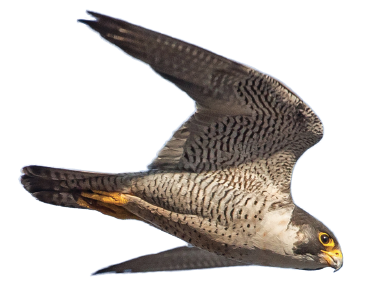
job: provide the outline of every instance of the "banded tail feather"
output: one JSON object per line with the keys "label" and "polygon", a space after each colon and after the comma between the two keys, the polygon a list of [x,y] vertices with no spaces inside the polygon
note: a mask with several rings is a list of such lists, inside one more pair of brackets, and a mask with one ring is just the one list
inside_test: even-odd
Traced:
{"label": "banded tail feather", "polygon": [[125,175],[116,175],[94,172],[86,172],[39,166],[32,165],[23,168],[22,171],[21,182],[24,188],[37,199],[42,202],[49,204],[66,207],[87,209],[87,207],[77,203],[81,196],[81,192],[104,191],[117,191],[118,189],[117,179],[120,178],[120,186],[122,189],[122,181],[124,181]]}

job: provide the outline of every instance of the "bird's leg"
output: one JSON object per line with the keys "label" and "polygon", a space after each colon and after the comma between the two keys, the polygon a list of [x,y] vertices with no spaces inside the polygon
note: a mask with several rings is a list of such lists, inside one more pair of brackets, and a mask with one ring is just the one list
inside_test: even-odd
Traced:
{"label": "bird's leg", "polygon": [[98,211],[106,215],[114,217],[118,219],[135,219],[140,220],[142,219],[128,211],[122,206],[129,201],[123,197],[126,195],[116,192],[93,191],[95,193],[85,192],[81,192],[81,197],[77,200],[77,204],[85,208]]}
{"label": "bird's leg", "polygon": [[131,196],[129,195],[118,192],[109,192],[96,190],[92,190],[92,192],[83,192],[82,191],[81,196],[85,198],[88,198],[99,201],[104,203],[111,204],[118,206],[123,206],[128,203],[127,197]]}

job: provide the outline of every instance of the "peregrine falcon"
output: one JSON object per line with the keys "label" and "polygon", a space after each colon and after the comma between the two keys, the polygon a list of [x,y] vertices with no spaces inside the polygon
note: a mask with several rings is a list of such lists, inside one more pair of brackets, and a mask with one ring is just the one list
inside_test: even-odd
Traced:
{"label": "peregrine falcon", "polygon": [[302,154],[321,139],[323,135],[322,123],[314,112],[292,91],[280,82],[268,75],[193,45],[124,21],[89,11],[96,20],[79,20],[128,54],[148,64],[158,74],[188,94],[196,102],[196,109],[193,115],[177,130],[145,172],[111,174],[76,171],[36,166],[24,166],[21,181],[26,190],[42,202],[61,206],[95,210],[118,219],[134,219],[142,221],[183,240],[190,245],[152,255],[148,255],[103,269],[97,272],[138,272],[193,269],[232,266],[257,265],[312,270],[330,267],[339,270],[343,263],[341,248],[334,234],[321,222],[294,204],[290,190],[292,172],[295,164]]}

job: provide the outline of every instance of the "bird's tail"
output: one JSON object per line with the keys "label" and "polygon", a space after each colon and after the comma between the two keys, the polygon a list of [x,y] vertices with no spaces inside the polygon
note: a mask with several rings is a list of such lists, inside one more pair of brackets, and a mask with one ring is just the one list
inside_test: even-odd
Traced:
{"label": "bird's tail", "polygon": [[123,174],[117,175],[92,172],[86,172],[53,168],[38,166],[28,166],[23,168],[22,173],[21,182],[25,189],[41,202],[65,207],[89,209],[93,209],[112,216],[122,219],[133,218],[137,219],[135,216],[127,211],[122,207],[114,206],[111,204],[94,199],[99,196],[105,198],[101,193],[109,194],[126,193],[130,193],[130,187],[131,183],[130,174]]}

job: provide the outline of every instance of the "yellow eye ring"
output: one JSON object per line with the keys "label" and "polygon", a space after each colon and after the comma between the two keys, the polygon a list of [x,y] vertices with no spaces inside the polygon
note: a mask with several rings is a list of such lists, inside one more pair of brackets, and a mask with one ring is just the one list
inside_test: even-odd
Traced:
{"label": "yellow eye ring", "polygon": [[320,232],[319,235],[319,239],[322,244],[327,247],[334,247],[335,245],[334,240],[326,233]]}

